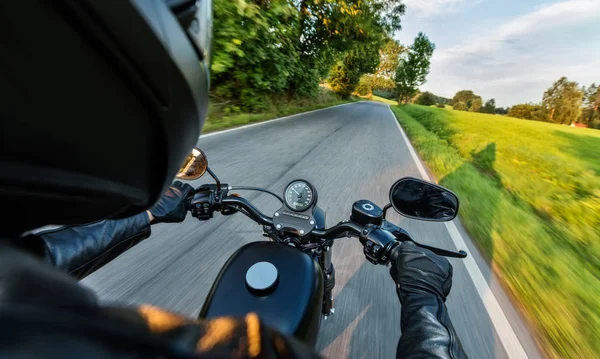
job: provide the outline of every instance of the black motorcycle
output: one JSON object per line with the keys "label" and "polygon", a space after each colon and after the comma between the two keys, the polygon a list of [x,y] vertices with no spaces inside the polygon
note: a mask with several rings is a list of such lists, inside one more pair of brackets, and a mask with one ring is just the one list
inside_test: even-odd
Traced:
{"label": "black motorcycle", "polygon": [[[217,176],[209,169],[206,157],[202,151],[195,148],[179,172],[177,178],[187,180],[199,179],[207,170],[216,183],[201,185],[192,192],[187,202],[188,208],[192,215],[200,220],[210,220],[216,211],[226,215],[242,213],[263,227],[263,235],[272,240],[268,242],[253,242],[242,247],[231,256],[221,270],[200,313],[201,318],[228,316],[242,317],[251,312],[257,313],[265,323],[285,334],[294,336],[310,345],[314,345],[321,321],[334,313],[332,293],[335,283],[335,271],[331,260],[334,241],[339,238],[354,237],[359,239],[367,260],[374,264],[387,265],[400,242],[409,240],[442,256],[463,258],[467,255],[465,251],[454,252],[416,243],[405,230],[385,220],[387,209],[393,208],[402,215],[411,218],[432,221],[449,221],[456,217],[459,206],[458,196],[443,187],[414,178],[407,177],[399,180],[390,188],[389,202],[383,209],[369,200],[359,200],[353,204],[350,219],[325,229],[325,212],[317,206],[318,197],[316,188],[306,180],[297,179],[288,184],[282,197],[266,189],[221,184]],[[276,197],[283,205],[270,217],[264,214],[251,203],[233,191],[260,191]]]}

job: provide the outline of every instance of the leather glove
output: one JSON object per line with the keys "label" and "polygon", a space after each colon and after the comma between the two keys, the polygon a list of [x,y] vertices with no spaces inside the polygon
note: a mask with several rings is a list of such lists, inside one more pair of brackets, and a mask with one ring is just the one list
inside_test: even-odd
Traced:
{"label": "leather glove", "polygon": [[390,271],[391,275],[398,287],[398,293],[401,303],[411,294],[433,294],[441,298],[445,302],[446,298],[450,291],[452,284],[452,280],[453,268],[446,258],[437,255],[429,250],[417,246],[412,242],[408,241],[403,243],[395,249],[392,255],[392,265]]}
{"label": "leather glove", "polygon": [[181,222],[185,219],[187,212],[185,205],[185,200],[193,189],[191,185],[183,183],[179,181],[175,181],[172,185],[167,188],[157,203],[151,208],[149,210],[153,217],[152,223],[176,223]]}

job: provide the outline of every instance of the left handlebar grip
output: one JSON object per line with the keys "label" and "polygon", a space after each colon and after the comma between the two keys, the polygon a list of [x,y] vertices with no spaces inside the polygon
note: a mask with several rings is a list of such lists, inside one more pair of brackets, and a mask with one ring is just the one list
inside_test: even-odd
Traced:
{"label": "left handlebar grip", "polygon": [[187,206],[192,215],[200,220],[207,220],[213,218],[213,214],[215,210],[214,192],[210,191],[203,191],[193,194],[195,195],[187,200]]}

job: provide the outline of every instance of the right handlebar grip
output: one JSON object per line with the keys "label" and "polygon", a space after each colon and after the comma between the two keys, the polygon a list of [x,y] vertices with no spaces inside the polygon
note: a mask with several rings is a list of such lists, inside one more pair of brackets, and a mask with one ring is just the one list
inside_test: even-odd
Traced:
{"label": "right handlebar grip", "polygon": [[359,238],[363,246],[363,251],[367,260],[374,264],[381,264],[385,265],[389,263],[394,249],[400,243],[395,239],[394,235],[380,228],[380,227],[371,225],[366,227],[361,233]]}

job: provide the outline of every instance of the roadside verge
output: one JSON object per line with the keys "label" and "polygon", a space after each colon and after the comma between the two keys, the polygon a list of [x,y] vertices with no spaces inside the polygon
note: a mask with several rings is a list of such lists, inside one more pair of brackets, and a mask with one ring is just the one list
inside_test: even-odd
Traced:
{"label": "roadside verge", "polygon": [[203,133],[211,133],[263,122],[284,117],[288,117],[292,115],[297,115],[317,110],[360,101],[359,99],[352,98],[347,100],[340,100],[324,103],[318,103],[306,106],[295,106],[283,107],[263,113],[242,113],[237,115],[223,116],[211,116],[209,113],[209,117],[206,121],[203,129]]}
{"label": "roadside verge", "polygon": [[[461,199],[461,216],[463,224],[489,261],[491,267],[517,301],[527,318],[533,323],[545,350],[550,357],[573,358],[596,357],[598,344],[595,326],[598,311],[594,311],[595,304],[588,299],[595,280],[582,278],[586,271],[580,263],[590,266],[589,261],[583,262],[561,247],[574,246],[574,242],[559,238],[559,233],[537,216],[532,205],[525,203],[514,185],[507,188],[513,178],[500,161],[514,160],[514,155],[505,151],[507,145],[493,136],[500,132],[516,144],[508,148],[524,150],[532,145],[515,140],[506,133],[508,120],[494,119],[488,121],[498,121],[498,125],[490,126],[483,117],[479,126],[458,118],[452,118],[444,128],[437,116],[441,116],[435,109],[391,106],[392,110],[421,157],[442,184],[457,192]],[[479,150],[471,153],[468,160],[461,145],[473,146],[474,141],[486,139]],[[538,177],[527,171],[521,171],[528,181],[534,186]],[[480,163],[491,163],[488,167],[482,168]],[[527,134],[519,131],[518,140]],[[482,125],[488,132],[481,132]],[[551,151],[550,141],[546,148]],[[536,188],[541,191],[539,182]]]}

